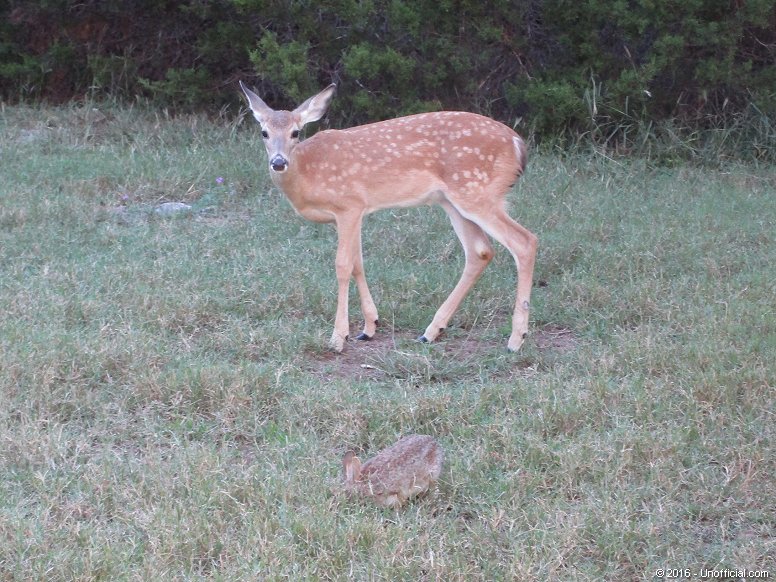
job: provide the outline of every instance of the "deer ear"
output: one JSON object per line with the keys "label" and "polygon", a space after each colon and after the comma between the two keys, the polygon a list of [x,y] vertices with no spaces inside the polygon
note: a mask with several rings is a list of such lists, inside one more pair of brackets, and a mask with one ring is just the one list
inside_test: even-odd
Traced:
{"label": "deer ear", "polygon": [[240,80],[239,84],[248,101],[254,116],[259,123],[263,123],[267,118],[272,110],[266,104],[256,93],[251,90]]}
{"label": "deer ear", "polygon": [[354,482],[359,479],[361,470],[361,463],[359,458],[355,455],[353,451],[348,451],[343,458],[343,467],[346,482]]}
{"label": "deer ear", "polygon": [[298,121],[300,127],[312,122],[319,120],[325,113],[331,100],[334,95],[336,88],[336,84],[331,84],[319,93],[309,98],[292,112]]}

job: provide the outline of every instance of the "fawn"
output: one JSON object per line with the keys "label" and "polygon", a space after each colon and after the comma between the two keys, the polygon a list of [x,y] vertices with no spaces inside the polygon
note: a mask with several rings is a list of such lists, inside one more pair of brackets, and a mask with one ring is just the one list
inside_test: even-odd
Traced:
{"label": "fawn", "polygon": [[349,334],[348,291],[351,276],[355,279],[365,320],[363,331],[356,339],[371,340],[376,330],[379,315],[366,282],[362,254],[361,230],[364,216],[379,209],[438,204],[445,210],[465,252],[465,266],[461,278],[418,340],[435,341],[495,253],[488,235],[507,248],[515,260],[518,273],[512,332],[508,341],[508,350],[518,350],[527,334],[532,278],[538,238],[507,215],[504,198],[526,166],[526,147],[523,139],[508,126],[474,113],[451,111],[423,113],[345,129],[320,131],[308,140],[298,141],[302,127],[323,117],[336,89],[333,84],[290,111],[276,111],[267,106],[257,94],[239,82],[259,125],[268,157],[270,176],[300,215],[312,221],[335,224],[339,236],[335,264],[338,292],[336,317],[330,345],[337,352],[342,351]]}

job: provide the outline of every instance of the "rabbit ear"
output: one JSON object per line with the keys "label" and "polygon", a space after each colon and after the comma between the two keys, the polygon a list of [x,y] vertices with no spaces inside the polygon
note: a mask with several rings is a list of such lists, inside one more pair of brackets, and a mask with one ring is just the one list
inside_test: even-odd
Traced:
{"label": "rabbit ear", "polygon": [[343,467],[346,482],[354,482],[360,477],[361,465],[360,459],[356,456],[353,451],[348,451],[343,458]]}

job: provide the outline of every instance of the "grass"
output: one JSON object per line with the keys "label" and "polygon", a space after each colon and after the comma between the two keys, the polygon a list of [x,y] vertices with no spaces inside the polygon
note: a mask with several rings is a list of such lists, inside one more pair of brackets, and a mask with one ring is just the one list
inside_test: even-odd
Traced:
{"label": "grass", "polygon": [[[334,230],[300,220],[269,181],[255,127],[224,119],[170,118],[140,109],[4,107],[0,118],[0,577],[6,580],[386,579],[429,580],[655,580],[657,568],[765,570],[776,577],[776,456],[774,444],[776,180],[773,166],[655,167],[639,159],[615,160],[593,153],[536,156],[511,198],[513,216],[540,236],[531,338],[517,356],[505,353],[515,283],[512,260],[502,248],[438,345],[413,343],[460,275],[462,254],[441,210],[388,210],[368,218],[364,235],[367,272],[383,323],[377,343],[349,343],[346,355],[334,356],[325,347],[334,320]],[[411,431],[433,434],[446,450],[446,464],[437,491],[396,512],[335,498],[342,453],[351,447],[366,457]],[[186,201],[191,211],[162,217],[153,210],[164,201]],[[354,295],[352,329],[361,324]]]}

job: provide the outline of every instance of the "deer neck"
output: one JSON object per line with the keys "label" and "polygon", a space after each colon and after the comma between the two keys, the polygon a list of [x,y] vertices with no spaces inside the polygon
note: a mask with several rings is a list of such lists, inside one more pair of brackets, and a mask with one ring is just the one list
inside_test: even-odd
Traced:
{"label": "deer neck", "polygon": [[296,200],[302,198],[301,183],[300,176],[293,161],[289,168],[285,171],[281,173],[270,170],[270,175],[273,182],[289,199],[292,203]]}
{"label": "deer neck", "polygon": [[315,195],[317,182],[315,176],[309,173],[309,169],[306,142],[296,145],[288,169],[284,172],[269,171],[273,182],[284,194],[298,214],[307,219],[316,222],[334,222],[334,215],[326,209],[324,204]]}

